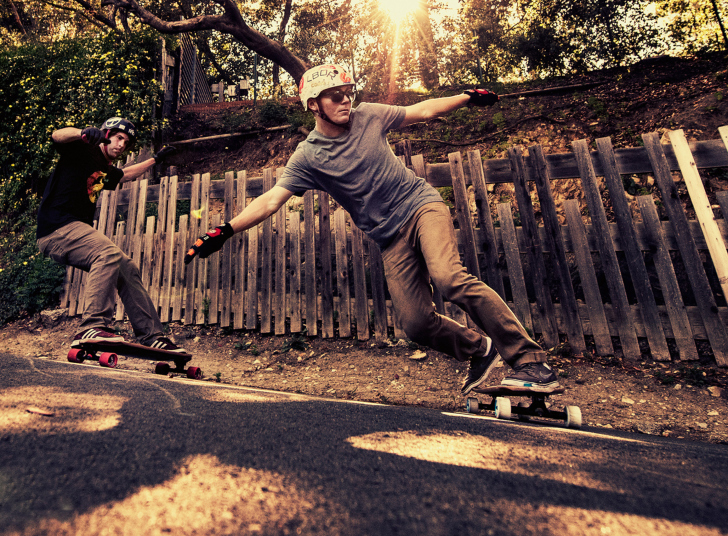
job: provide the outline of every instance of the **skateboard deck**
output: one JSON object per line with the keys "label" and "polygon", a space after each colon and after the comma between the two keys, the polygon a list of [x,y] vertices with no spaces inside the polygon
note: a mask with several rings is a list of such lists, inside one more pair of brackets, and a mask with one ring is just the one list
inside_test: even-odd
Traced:
{"label": "skateboard deck", "polygon": [[[191,360],[193,354],[173,352],[166,350],[157,349],[135,343],[107,341],[103,342],[83,342],[70,350],[67,357],[70,362],[80,363],[88,359],[98,361],[101,366],[115,368],[118,362],[118,354],[133,358],[157,360],[155,367],[155,374],[167,374],[171,372],[185,373],[189,377],[195,379],[202,379],[202,372],[200,368],[192,366],[185,369],[185,365]],[[176,368],[172,368],[169,362],[174,362]]]}
{"label": "skateboard deck", "polygon": [[[522,421],[530,421],[532,417],[536,418],[535,422],[542,422],[541,419],[563,420],[567,428],[579,429],[582,423],[581,412],[577,406],[566,406],[563,412],[550,408],[546,401],[549,396],[555,394],[561,394],[565,392],[565,387],[558,387],[548,392],[535,391],[526,387],[496,385],[481,388],[475,388],[472,392],[481,393],[492,397],[489,403],[481,403],[477,397],[468,397],[466,403],[466,412],[471,413],[477,413],[482,410],[493,412],[497,419],[504,419],[513,420],[513,416]],[[514,406],[509,397],[521,397],[530,398],[530,402],[521,402]]]}

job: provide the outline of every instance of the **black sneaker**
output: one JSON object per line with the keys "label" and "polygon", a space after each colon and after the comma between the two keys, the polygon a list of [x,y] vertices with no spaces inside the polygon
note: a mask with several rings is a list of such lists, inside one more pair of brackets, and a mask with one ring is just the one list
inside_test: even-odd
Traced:
{"label": "black sneaker", "polygon": [[485,355],[481,357],[472,357],[470,363],[467,375],[463,383],[461,391],[463,395],[468,394],[471,390],[484,382],[496,364],[500,361],[501,357],[490,339],[488,339],[489,348]]}
{"label": "black sneaker", "polygon": [[185,349],[174,344],[169,338],[165,337],[158,337],[155,341],[148,345],[149,347],[161,350],[164,350],[177,353],[188,353]]}
{"label": "black sneaker", "polygon": [[527,363],[514,367],[514,372],[502,380],[501,385],[508,386],[524,387],[539,392],[549,392],[559,387],[557,378],[552,369],[545,363],[533,363]]}
{"label": "black sneaker", "polygon": [[89,328],[75,335],[71,345],[72,348],[77,347],[84,343],[113,342],[124,342],[124,338],[122,336],[111,333],[98,328]]}

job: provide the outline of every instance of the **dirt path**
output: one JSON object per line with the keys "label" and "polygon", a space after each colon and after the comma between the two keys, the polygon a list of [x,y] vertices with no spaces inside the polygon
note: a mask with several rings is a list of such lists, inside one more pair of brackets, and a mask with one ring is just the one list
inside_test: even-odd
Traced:
{"label": "dirt path", "polygon": [[[195,356],[191,363],[204,369],[205,380],[334,398],[428,407],[451,411],[464,409],[464,399],[459,393],[466,366],[441,354],[402,340],[385,344],[372,341],[361,342],[349,339],[325,340],[318,338],[264,336],[201,326],[192,328],[172,323],[169,334]],[[575,405],[581,408],[584,425],[710,442],[728,444],[728,371],[703,363],[699,366],[680,363],[658,363],[648,360],[626,368],[618,358],[605,363],[552,352],[550,360],[567,392],[552,398],[556,406]],[[62,321],[53,327],[32,321],[19,321],[0,330],[1,349],[20,356],[37,356],[64,361],[73,335],[77,332],[78,319]],[[119,368],[154,371],[153,362],[120,357]],[[506,366],[495,369],[492,383],[498,383],[508,370]],[[132,341],[130,325],[126,323],[117,327]]]}

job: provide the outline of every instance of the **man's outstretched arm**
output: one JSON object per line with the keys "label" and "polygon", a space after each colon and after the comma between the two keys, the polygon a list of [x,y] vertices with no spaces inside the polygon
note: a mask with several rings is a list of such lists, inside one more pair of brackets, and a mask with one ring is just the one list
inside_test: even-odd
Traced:
{"label": "man's outstretched arm", "polygon": [[199,238],[190,248],[184,259],[184,263],[188,264],[197,256],[205,258],[222,248],[225,242],[236,233],[250,228],[265,220],[280,209],[292,195],[290,191],[279,186],[275,186],[270,190],[255,199],[245,209],[229,222],[215,228]]}
{"label": "man's outstretched arm", "polygon": [[475,90],[467,90],[464,94],[447,97],[426,100],[410,106],[405,107],[406,114],[405,118],[399,127],[405,127],[418,122],[421,122],[445,115],[457,109],[467,105],[482,106],[489,106],[495,104],[499,99],[496,94],[487,90],[479,89]]}

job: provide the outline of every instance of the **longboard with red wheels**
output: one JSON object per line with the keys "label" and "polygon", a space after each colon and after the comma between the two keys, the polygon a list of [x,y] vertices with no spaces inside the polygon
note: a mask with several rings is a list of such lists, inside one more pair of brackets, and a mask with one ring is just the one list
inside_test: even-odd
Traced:
{"label": "longboard with red wheels", "polygon": [[[105,342],[83,342],[70,350],[67,357],[69,362],[81,363],[87,360],[97,360],[102,367],[115,368],[118,363],[118,355],[135,358],[156,360],[155,373],[160,374],[179,373],[193,379],[200,379],[204,376],[200,367],[190,366],[185,369],[185,365],[191,360],[192,355],[188,353],[181,353],[153,348],[136,343],[107,341]],[[169,363],[174,362],[174,369]]]}

